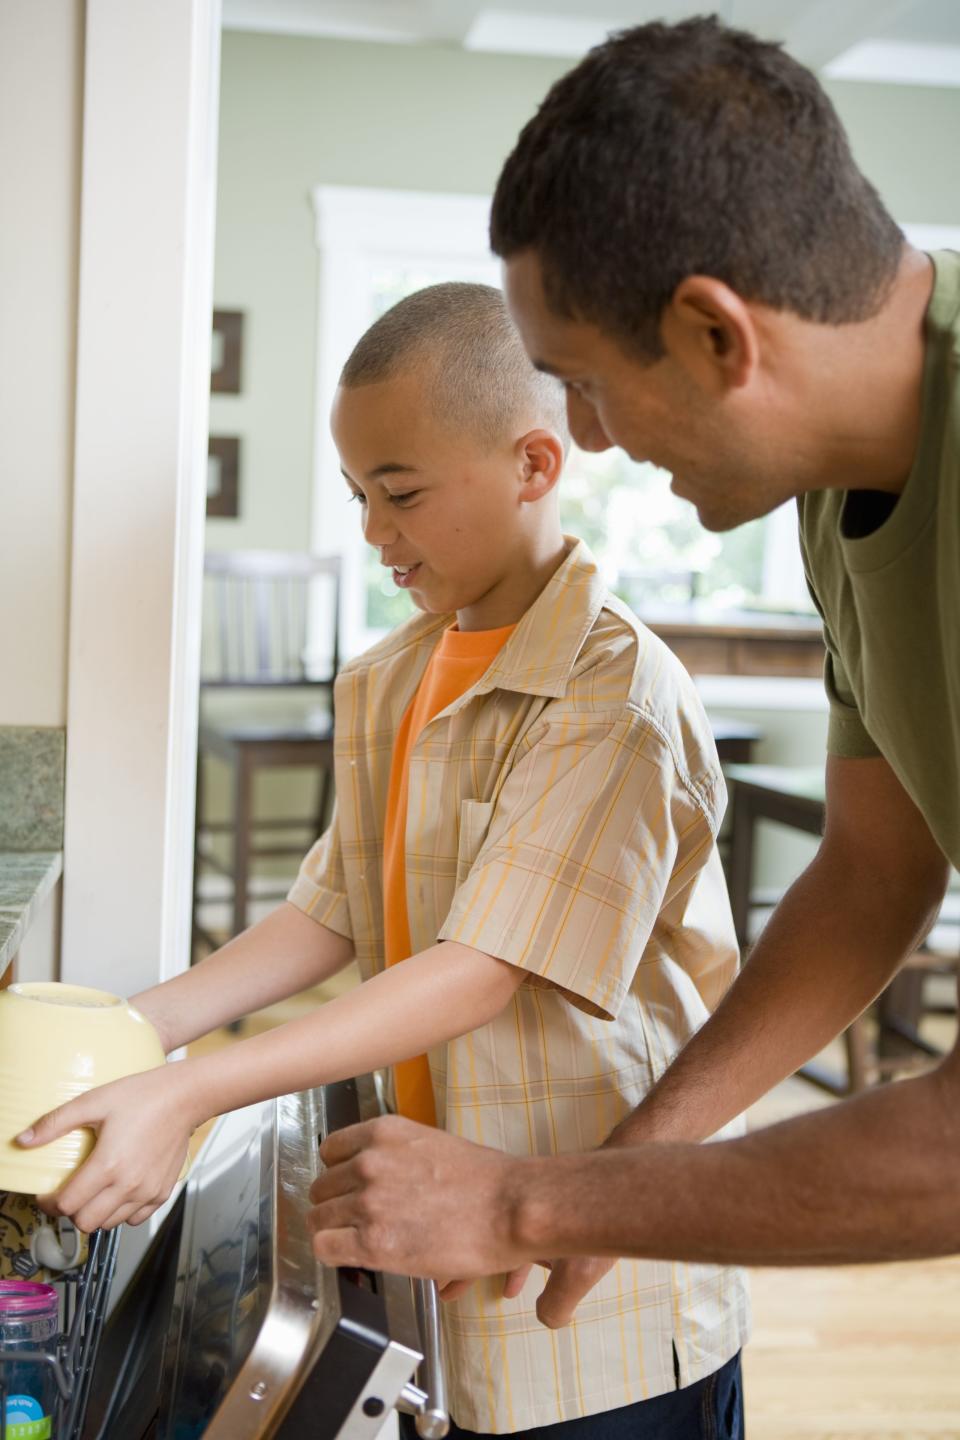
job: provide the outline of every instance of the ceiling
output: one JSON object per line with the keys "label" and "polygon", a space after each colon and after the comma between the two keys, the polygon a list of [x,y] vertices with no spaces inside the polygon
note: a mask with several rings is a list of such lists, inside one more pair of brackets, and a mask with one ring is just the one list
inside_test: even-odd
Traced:
{"label": "ceiling", "polygon": [[960,86],[960,3],[956,0],[720,0],[692,5],[682,0],[494,0],[490,5],[478,0],[223,0],[224,28],[288,34],[413,43],[434,42],[505,52],[577,57],[611,30],[653,19],[675,20],[714,9],[726,20],[771,39],[783,40],[793,55],[814,68],[844,77]]}

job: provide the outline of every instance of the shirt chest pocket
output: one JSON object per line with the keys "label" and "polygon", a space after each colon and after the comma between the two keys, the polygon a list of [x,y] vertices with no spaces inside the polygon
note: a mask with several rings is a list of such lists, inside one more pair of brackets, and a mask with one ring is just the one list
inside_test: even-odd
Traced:
{"label": "shirt chest pocket", "polygon": [[467,877],[479,853],[487,834],[494,808],[493,802],[484,802],[472,800],[462,800],[460,806],[456,881],[458,888]]}

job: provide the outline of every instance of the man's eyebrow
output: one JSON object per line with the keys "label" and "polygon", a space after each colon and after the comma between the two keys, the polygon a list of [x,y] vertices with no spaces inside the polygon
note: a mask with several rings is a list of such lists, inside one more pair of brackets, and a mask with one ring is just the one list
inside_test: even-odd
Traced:
{"label": "man's eyebrow", "polygon": [[[417,467],[399,462],[387,461],[375,467],[366,474],[366,479],[376,479],[395,474],[411,474],[418,473]],[[346,470],[341,465],[341,473],[346,480],[351,483],[356,483]]]}

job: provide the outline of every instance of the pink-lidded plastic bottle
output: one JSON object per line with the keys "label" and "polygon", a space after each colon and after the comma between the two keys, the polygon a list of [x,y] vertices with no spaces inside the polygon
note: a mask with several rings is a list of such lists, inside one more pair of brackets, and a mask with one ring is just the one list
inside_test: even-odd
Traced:
{"label": "pink-lidded plastic bottle", "polygon": [[7,1440],[55,1440],[53,1416],[57,1392],[52,1366],[31,1354],[40,1351],[55,1355],[59,1336],[60,1306],[58,1293],[51,1285],[5,1279],[0,1281],[0,1391],[4,1398]]}

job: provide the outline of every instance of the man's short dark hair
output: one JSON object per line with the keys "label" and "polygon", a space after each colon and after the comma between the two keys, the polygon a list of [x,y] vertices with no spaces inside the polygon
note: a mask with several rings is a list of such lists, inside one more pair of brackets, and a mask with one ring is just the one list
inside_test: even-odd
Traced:
{"label": "man's short dark hair", "polygon": [[781,48],[708,17],[676,24],[652,23],[623,31],[596,48],[554,85],[503,167],[493,202],[490,243],[504,259],[529,249],[539,257],[548,305],[558,314],[591,322],[618,338],[628,350],[652,360],[662,353],[660,317],[679,283],[690,274],[704,274],[723,281],[742,297],[818,322],[835,324],[866,319],[880,308],[897,270],[905,240],[877,194],[855,165],[840,119],[814,75]]}
{"label": "man's short dark hair", "polygon": [[429,396],[435,417],[449,428],[473,433],[483,444],[495,444],[520,416],[553,430],[566,440],[564,391],[554,378],[535,371],[530,362],[499,289],[478,283],[443,282],[409,294],[380,316],[358,341],[343,368],[339,384],[350,389],[389,380],[401,372],[420,368],[429,378]]}

